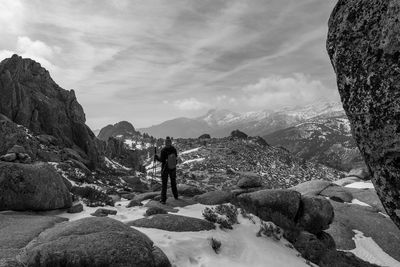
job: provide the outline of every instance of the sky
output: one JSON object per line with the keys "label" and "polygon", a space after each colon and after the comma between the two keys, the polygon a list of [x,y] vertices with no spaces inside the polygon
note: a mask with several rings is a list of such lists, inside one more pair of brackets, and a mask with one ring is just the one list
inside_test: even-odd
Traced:
{"label": "sky", "polygon": [[16,54],[36,60],[49,71],[54,81],[66,90],[75,89],[78,100],[85,110],[87,123],[93,130],[127,119],[137,128],[145,127],[178,117],[194,117],[202,115],[212,108],[227,109],[238,112],[279,109],[285,106],[304,105],[319,101],[339,101],[334,74],[325,47],[328,18],[336,2],[332,0],[84,0],[0,0],[0,60]]}

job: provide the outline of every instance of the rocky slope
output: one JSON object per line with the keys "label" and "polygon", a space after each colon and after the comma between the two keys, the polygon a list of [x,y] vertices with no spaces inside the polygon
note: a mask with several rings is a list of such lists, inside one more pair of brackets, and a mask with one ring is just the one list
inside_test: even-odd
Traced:
{"label": "rocky slope", "polygon": [[400,2],[393,0],[374,0],[370,1],[354,0],[350,1],[339,0],[329,19],[329,31],[327,41],[327,50],[337,77],[337,83],[345,111],[351,123],[354,137],[364,157],[372,175],[372,180],[379,196],[388,214],[398,227],[400,227],[400,171],[399,163],[400,147],[399,128],[400,122],[399,111],[400,107],[399,84],[400,75],[399,66],[400,45],[398,35],[400,28],[399,16]]}
{"label": "rocky slope", "polygon": [[308,120],[304,122],[288,128],[280,130],[265,136],[264,139],[270,144],[276,146],[281,146],[287,149],[295,155],[305,159],[315,161],[339,170],[348,171],[354,167],[364,164],[360,153],[352,136],[351,131],[350,124],[346,116],[344,114],[333,116],[319,116]]}
{"label": "rocky slope", "polygon": [[[268,188],[286,188],[301,182],[313,179],[322,179],[335,180],[343,176],[343,173],[323,165],[300,159],[284,149],[270,146],[261,138],[251,137],[244,139],[229,137],[224,138],[215,138],[206,140],[200,139],[177,139],[174,144],[178,150],[180,161],[178,168],[178,176],[181,183],[195,186],[206,191],[218,189],[232,189],[239,179],[244,176],[255,176],[260,178],[263,187]],[[148,165],[148,172],[150,175],[152,170],[151,165]]]}
{"label": "rocky slope", "polygon": [[178,118],[164,122],[161,124],[145,128],[139,129],[139,131],[161,138],[165,138],[165,136],[171,136],[185,138],[195,138],[204,133],[209,133],[213,137],[221,137],[228,136],[231,131],[238,129],[252,136],[263,136],[278,130],[286,128],[304,121],[310,118],[327,114],[333,114],[337,112],[343,112],[342,106],[338,103],[328,103],[315,104],[302,107],[288,107],[273,111],[266,110],[257,112],[238,113],[227,110],[221,110],[215,109],[211,110],[204,115],[196,118]]}

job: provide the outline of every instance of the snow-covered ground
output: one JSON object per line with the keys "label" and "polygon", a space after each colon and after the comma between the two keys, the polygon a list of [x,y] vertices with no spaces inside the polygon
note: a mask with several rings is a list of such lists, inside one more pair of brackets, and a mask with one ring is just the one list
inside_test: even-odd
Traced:
{"label": "snow-covered ground", "polygon": [[[275,241],[271,238],[255,236],[259,229],[259,220],[254,224],[249,220],[239,215],[239,220],[240,224],[234,225],[234,230],[222,230],[218,228],[216,230],[196,232],[173,232],[156,229],[135,227],[137,229],[146,234],[154,241],[155,245],[161,248],[166,254],[170,260],[173,266],[181,267],[190,266],[218,267],[227,266],[233,267],[246,266],[258,267],[265,266],[280,266],[284,267],[301,266],[307,267],[306,260],[299,256],[297,251],[286,246],[289,243],[283,239],[280,241]],[[108,217],[124,222],[142,218],[147,208],[143,207],[139,207],[125,208],[129,201],[116,202],[116,207],[104,207],[113,210],[117,210],[117,214]],[[207,207],[213,207],[199,204],[180,208],[177,214],[191,217],[202,218],[202,211]],[[64,213],[58,216],[65,217],[72,221],[90,216],[97,208],[93,208],[84,206],[84,211],[80,213],[74,214]],[[211,247],[210,242],[211,237],[222,242],[220,253],[217,255]]]}

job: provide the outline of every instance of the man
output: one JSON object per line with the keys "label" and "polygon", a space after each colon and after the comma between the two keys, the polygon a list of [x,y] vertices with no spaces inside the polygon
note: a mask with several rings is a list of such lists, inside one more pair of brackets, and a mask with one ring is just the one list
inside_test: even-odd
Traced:
{"label": "man", "polygon": [[161,198],[160,202],[165,205],[167,198],[167,192],[168,176],[170,177],[171,183],[171,187],[174,198],[178,200],[178,192],[176,182],[176,172],[177,154],[177,150],[172,146],[172,142],[171,138],[167,135],[165,142],[165,147],[161,151],[160,156],[156,155],[155,154],[154,159],[162,163],[161,170],[162,185]]}

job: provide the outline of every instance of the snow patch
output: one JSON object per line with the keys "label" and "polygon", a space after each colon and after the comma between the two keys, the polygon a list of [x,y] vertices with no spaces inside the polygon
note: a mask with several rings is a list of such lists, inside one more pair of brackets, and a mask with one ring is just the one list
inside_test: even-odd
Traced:
{"label": "snow patch", "polygon": [[198,158],[194,159],[188,160],[182,163],[183,164],[187,164],[195,162],[200,162],[206,159],[204,158]]}
{"label": "snow patch", "polygon": [[373,182],[354,182],[356,183],[352,183],[345,186],[346,187],[362,189],[369,188],[374,189],[374,187],[372,183]]}
{"label": "snow patch", "polygon": [[197,147],[197,148],[192,149],[181,152],[180,155],[183,155],[191,153],[198,151],[201,147]]}
{"label": "snow patch", "polygon": [[380,248],[374,241],[371,237],[365,237],[363,233],[357,230],[352,231],[356,234],[353,238],[356,245],[356,248],[350,251],[360,258],[366,261],[382,266],[395,267],[399,267],[400,263],[394,259]]}
{"label": "snow patch", "polygon": [[354,199],[350,202],[353,204],[364,206],[372,207],[370,205],[357,199]]}

